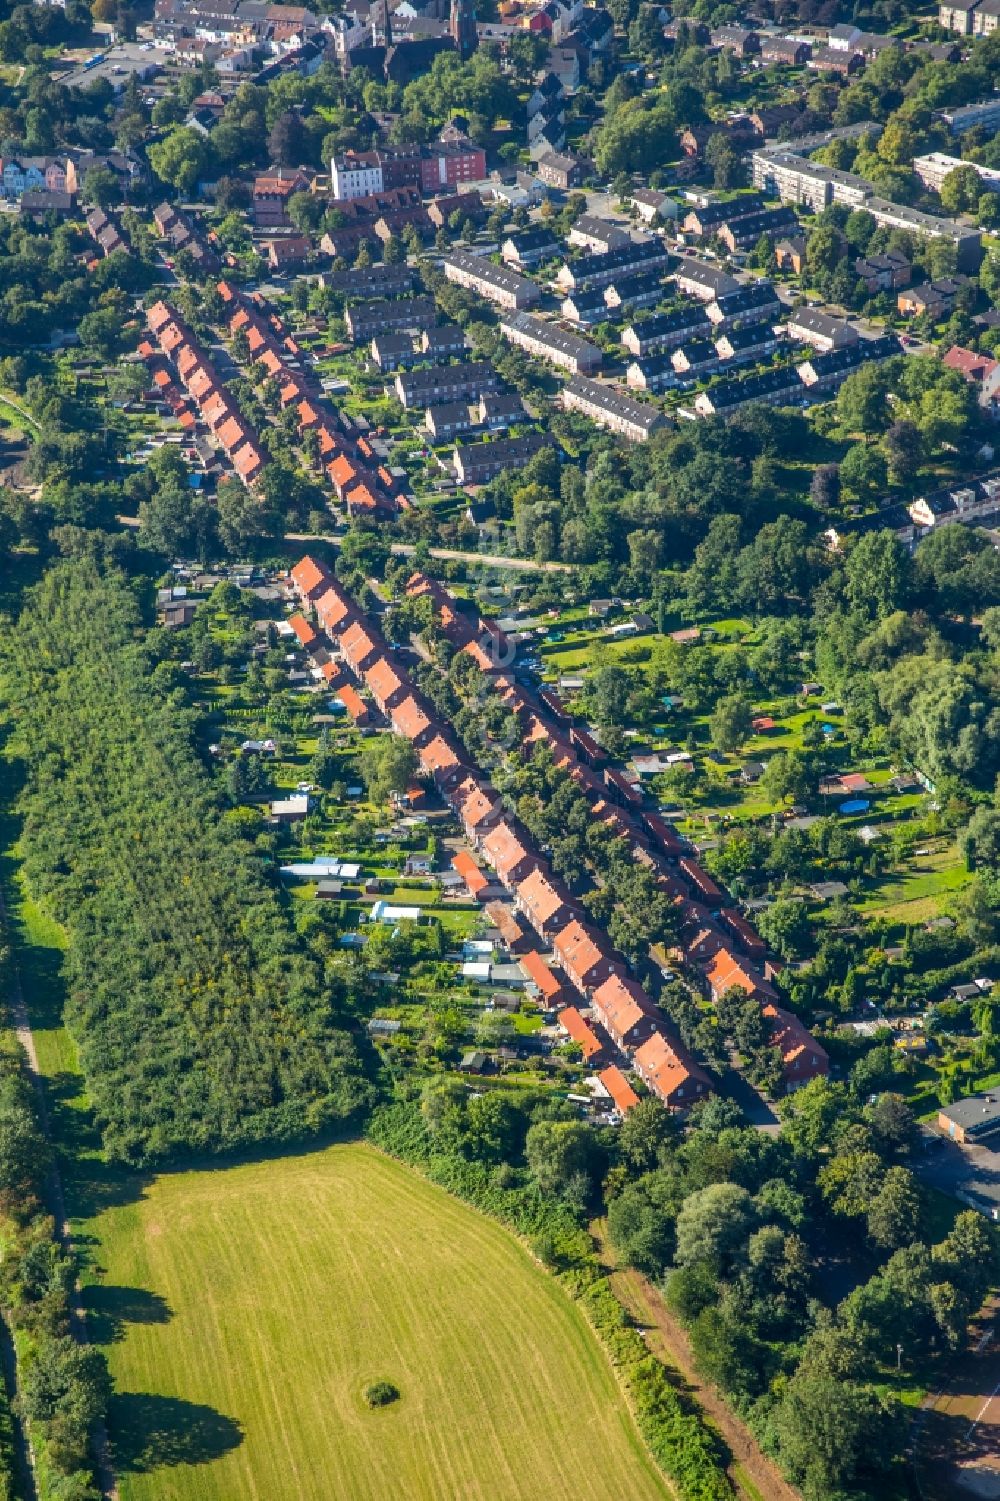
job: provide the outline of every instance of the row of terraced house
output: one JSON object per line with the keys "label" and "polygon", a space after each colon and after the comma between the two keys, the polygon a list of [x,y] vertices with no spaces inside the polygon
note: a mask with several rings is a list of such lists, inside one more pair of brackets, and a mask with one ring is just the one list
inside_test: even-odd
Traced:
{"label": "row of terraced house", "polygon": [[[262,476],[267,460],[254,429],[242,414],[221,379],[212,361],[181,316],[164,301],[153,303],[147,313],[147,324],[163,355],[172,362],[185,389],[197,406],[202,420],[225,452],[236,473],[247,486],[253,486]],[[147,341],[140,351],[153,368],[153,383],[163,386],[163,371],[155,368],[155,350]],[[188,411],[185,426],[193,426],[193,415]]]}
{"label": "row of terraced house", "polygon": [[[560,1004],[559,1021],[590,1063],[608,1062],[605,1083],[620,1109],[635,1101],[634,1093],[614,1058],[619,1052],[668,1108],[684,1111],[712,1089],[709,1077],[666,1026],[664,1016],[604,934],[587,923],[575,898],[475,766],[434,707],[393,660],[381,636],[325,567],[306,557],[292,570],[292,583],[303,607],[310,610],[393,730],[413,743],[422,773],[432,780],[459,820],[471,848],[490,865],[514,905],[492,904],[489,910],[547,1005]],[[773,1044],[781,1050],[785,1086],[791,1089],[828,1070],[827,1055],[797,1018],[777,1005],[777,992],[740,946],[764,953],[765,944],[660,817],[641,810],[642,796],[619,770],[605,765],[605,753],[582,727],[552,725],[560,712],[554,692],[532,696],[506,669],[514,655],[506,636],[491,621],[470,621],[438,582],[418,573],[409,580],[408,595],[431,598],[437,624],[456,649],[472,657],[519,725],[525,755],[542,742],[590,800],[593,816],[631,843],[635,857],[652,868],[661,887],[681,908],[685,936],[680,956],[714,997],[735,985],[759,1001],[770,1024]],[[470,853],[462,852],[452,861],[474,898],[494,884]],[[297,636],[312,628],[302,614],[292,621]]]}
{"label": "row of terraced house", "polygon": [[315,434],[311,441],[327,478],[349,515],[388,515],[396,509],[395,481],[380,463],[374,448],[365,436],[355,431],[353,424],[330,407],[303,368],[304,356],[301,347],[259,293],[244,295],[229,282],[221,280],[217,289],[226,307],[229,333],[244,336],[251,360],[276,382],[282,410],[293,408],[300,438]]}

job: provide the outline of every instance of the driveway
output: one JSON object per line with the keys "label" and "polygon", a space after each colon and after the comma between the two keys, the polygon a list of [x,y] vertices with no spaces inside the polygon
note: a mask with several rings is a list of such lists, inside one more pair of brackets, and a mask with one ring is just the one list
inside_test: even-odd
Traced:
{"label": "driveway", "polygon": [[912,1168],[924,1182],[995,1218],[1000,1218],[1000,1151],[983,1146],[964,1146],[949,1140],[930,1127],[923,1130],[925,1151],[913,1160]]}

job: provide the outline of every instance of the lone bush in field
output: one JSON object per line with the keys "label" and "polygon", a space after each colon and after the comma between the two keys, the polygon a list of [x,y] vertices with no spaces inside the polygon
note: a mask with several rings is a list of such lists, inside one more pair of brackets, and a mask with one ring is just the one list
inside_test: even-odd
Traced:
{"label": "lone bush in field", "polygon": [[370,1408],[377,1408],[387,1406],[399,1399],[400,1393],[398,1389],[392,1382],[385,1380],[380,1380],[368,1386],[365,1390],[364,1397]]}

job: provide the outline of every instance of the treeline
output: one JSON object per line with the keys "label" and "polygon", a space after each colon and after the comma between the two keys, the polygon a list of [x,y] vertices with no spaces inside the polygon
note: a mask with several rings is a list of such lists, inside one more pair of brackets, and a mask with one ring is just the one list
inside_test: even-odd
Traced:
{"label": "treeline", "polygon": [[[55,1225],[42,1200],[51,1156],[37,1116],[38,1098],[26,1073],[24,1055],[9,1030],[0,1032],[0,1234],[4,1243],[0,1264],[0,1306],[11,1331],[16,1352],[19,1385],[18,1412],[33,1450],[38,1501],[99,1501],[99,1491],[94,1484],[91,1439],[95,1425],[103,1419],[111,1388],[104,1356],[78,1343],[72,1331],[71,1299],[76,1277],[76,1263],[55,1240]],[[8,1501],[18,1493],[13,1415],[5,1388],[0,1386],[0,1501]],[[0,985],[7,980],[9,953],[0,936]]]}
{"label": "treeline", "polygon": [[[745,1123],[732,1102],[714,1098],[695,1112],[694,1129],[684,1135],[649,1101],[632,1110],[621,1129],[619,1148],[626,1171],[607,1178],[609,1234],[621,1258],[654,1278],[664,1279],[667,1302],[688,1328],[694,1359],[704,1377],[723,1392],[809,1501],[895,1494],[905,1433],[902,1411],[888,1384],[897,1367],[921,1384],[931,1384],[935,1360],[964,1346],[968,1323],[997,1276],[996,1232],[975,1212],[961,1213],[944,1239],[932,1239],[924,1193],[908,1165],[918,1132],[908,1107],[896,1093],[871,1094],[873,1076],[862,1068],[847,1087],[817,1079],[782,1105],[782,1135],[769,1138]],[[824,1270],[832,1259],[839,1267],[834,1279]]]}
{"label": "treeline", "polygon": [[36,589],[4,648],[3,687],[28,776],[21,800],[28,884],[69,932],[67,1024],[80,1050],[90,1100],[109,1157],[139,1164],[188,1153],[214,1152],[266,1141],[291,1142],[342,1121],[366,1101],[368,1092],[354,1047],[337,1022],[319,970],[288,923],[251,838],[223,814],[191,744],[194,719],[170,674],[157,676],[136,631],[140,608],[122,576],[81,558],[54,566]]}
{"label": "treeline", "polygon": [[669,1477],[679,1501],[732,1501],[733,1493],[714,1438],[698,1413],[679,1396],[662,1364],[650,1354],[616,1298],[583,1227],[589,1208],[597,1206],[597,1178],[615,1151],[610,1133],[604,1137],[576,1118],[571,1105],[540,1097],[515,1102],[496,1093],[468,1097],[462,1082],[448,1079],[428,1083],[421,1101],[401,1101],[377,1110],[370,1120],[369,1137],[376,1145],[419,1169],[439,1185],[529,1238],[533,1250],[581,1305],[603,1343],[628,1394],[638,1424],[656,1460]]}

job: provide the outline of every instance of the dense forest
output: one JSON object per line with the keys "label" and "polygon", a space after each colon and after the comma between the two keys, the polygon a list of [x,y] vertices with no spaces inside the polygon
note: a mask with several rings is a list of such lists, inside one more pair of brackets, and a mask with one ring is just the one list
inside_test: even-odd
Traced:
{"label": "dense forest", "polygon": [[154,667],[135,635],[140,607],[123,577],[80,559],[54,567],[35,591],[4,649],[6,689],[29,778],[21,800],[27,881],[69,931],[67,1022],[80,1050],[92,1104],[110,1157],[140,1163],[187,1152],[218,1151],[264,1140],[290,1141],[343,1119],[363,1104],[367,1091],[353,1045],[337,1022],[318,967],[297,940],[252,844],[221,811],[190,742],[194,720],[172,666]]}

